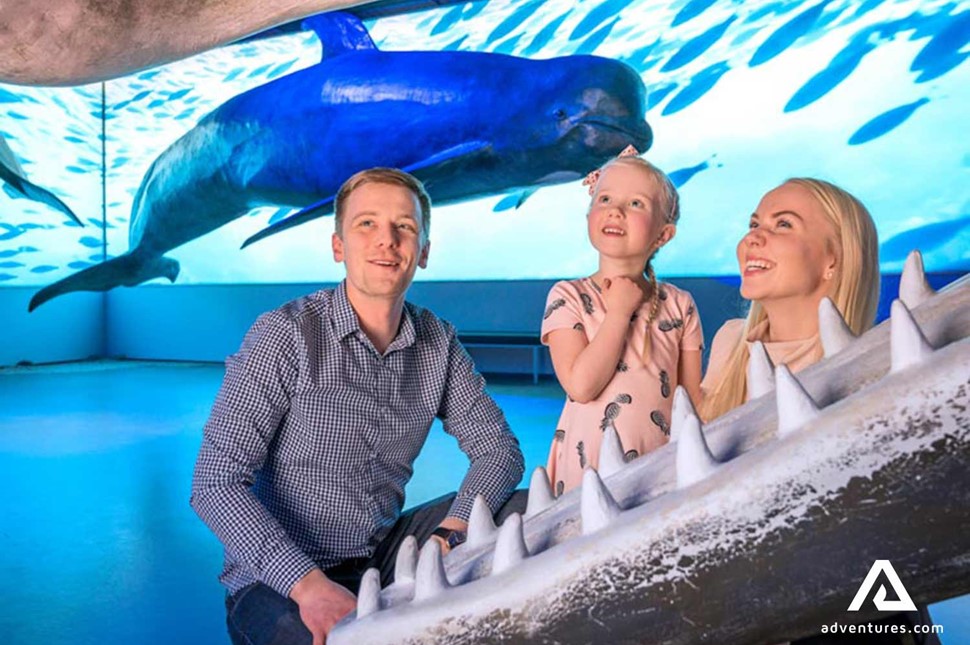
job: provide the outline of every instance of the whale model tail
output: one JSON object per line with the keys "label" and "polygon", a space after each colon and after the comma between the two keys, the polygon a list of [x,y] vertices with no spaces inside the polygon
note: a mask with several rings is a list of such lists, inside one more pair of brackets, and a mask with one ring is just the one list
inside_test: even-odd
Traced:
{"label": "whale model tail", "polygon": [[44,303],[58,296],[77,291],[106,291],[119,286],[134,286],[154,278],[165,277],[172,283],[177,278],[180,268],[176,260],[165,257],[148,257],[135,253],[127,253],[102,263],[85,269],[45,287],[36,293],[31,300],[27,309],[31,312]]}

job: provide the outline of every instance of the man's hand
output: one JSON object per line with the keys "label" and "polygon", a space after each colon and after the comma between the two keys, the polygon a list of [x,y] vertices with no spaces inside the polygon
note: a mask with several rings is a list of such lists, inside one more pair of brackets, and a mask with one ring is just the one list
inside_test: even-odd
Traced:
{"label": "man's hand", "polygon": [[625,276],[620,276],[603,281],[603,297],[606,304],[607,314],[613,314],[619,316],[625,320],[629,319],[640,306],[644,296],[642,289],[633,279]]}
{"label": "man's hand", "polygon": [[[439,525],[440,528],[463,531],[467,533],[468,523],[456,517],[450,516],[444,519]],[[441,546],[441,551],[443,556],[450,552],[451,548],[444,539],[436,535],[433,535],[429,538],[438,542]]]}
{"label": "man's hand", "polygon": [[301,619],[313,637],[313,645],[324,645],[328,634],[335,624],[356,608],[356,596],[344,587],[332,581],[319,569],[313,569],[295,584],[291,590],[290,597],[298,604]]}

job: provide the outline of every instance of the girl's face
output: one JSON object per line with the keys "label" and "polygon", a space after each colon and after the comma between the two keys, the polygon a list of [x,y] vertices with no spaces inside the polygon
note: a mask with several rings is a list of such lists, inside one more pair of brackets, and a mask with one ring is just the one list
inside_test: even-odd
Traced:
{"label": "girl's face", "polygon": [[674,225],[666,223],[659,200],[660,188],[656,180],[644,169],[631,164],[615,163],[604,169],[596,186],[588,215],[588,234],[591,242],[602,256],[617,259],[640,259],[644,264],[653,252],[672,238],[676,229]]}
{"label": "girl's face", "polygon": [[762,303],[784,299],[801,298],[819,300],[830,292],[838,267],[836,232],[832,223],[819,202],[808,189],[796,184],[784,184],[765,195],[750,218],[749,231],[737,245],[737,256],[742,278],[741,293],[744,298]]}

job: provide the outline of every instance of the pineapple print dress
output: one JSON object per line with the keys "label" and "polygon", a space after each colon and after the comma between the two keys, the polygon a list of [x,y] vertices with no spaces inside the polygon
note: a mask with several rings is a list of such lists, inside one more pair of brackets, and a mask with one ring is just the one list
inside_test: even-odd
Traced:
{"label": "pineapple print dress", "polygon": [[[659,314],[647,330],[651,302],[645,302],[632,316],[624,348],[613,378],[597,398],[587,403],[578,403],[568,398],[555,431],[546,467],[555,493],[559,495],[580,484],[585,466],[598,467],[599,450],[605,430],[611,427],[617,430],[627,462],[668,442],[670,431],[669,423],[674,389],[678,383],[678,364],[681,351],[703,350],[703,336],[700,320],[692,295],[667,283],[658,283],[660,294]],[[555,283],[548,296],[541,329],[542,342],[547,345],[549,333],[561,329],[573,329],[585,334],[590,342],[605,319],[605,304],[598,286],[589,278]],[[641,358],[647,333],[651,338],[651,349],[646,364]]]}

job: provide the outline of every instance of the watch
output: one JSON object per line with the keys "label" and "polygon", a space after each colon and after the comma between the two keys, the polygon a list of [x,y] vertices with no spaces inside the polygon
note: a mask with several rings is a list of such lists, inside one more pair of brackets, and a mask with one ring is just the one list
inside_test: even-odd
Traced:
{"label": "watch", "polygon": [[437,536],[443,539],[450,549],[453,549],[466,541],[468,532],[456,529],[450,529],[442,527],[438,527],[432,531],[432,535]]}

